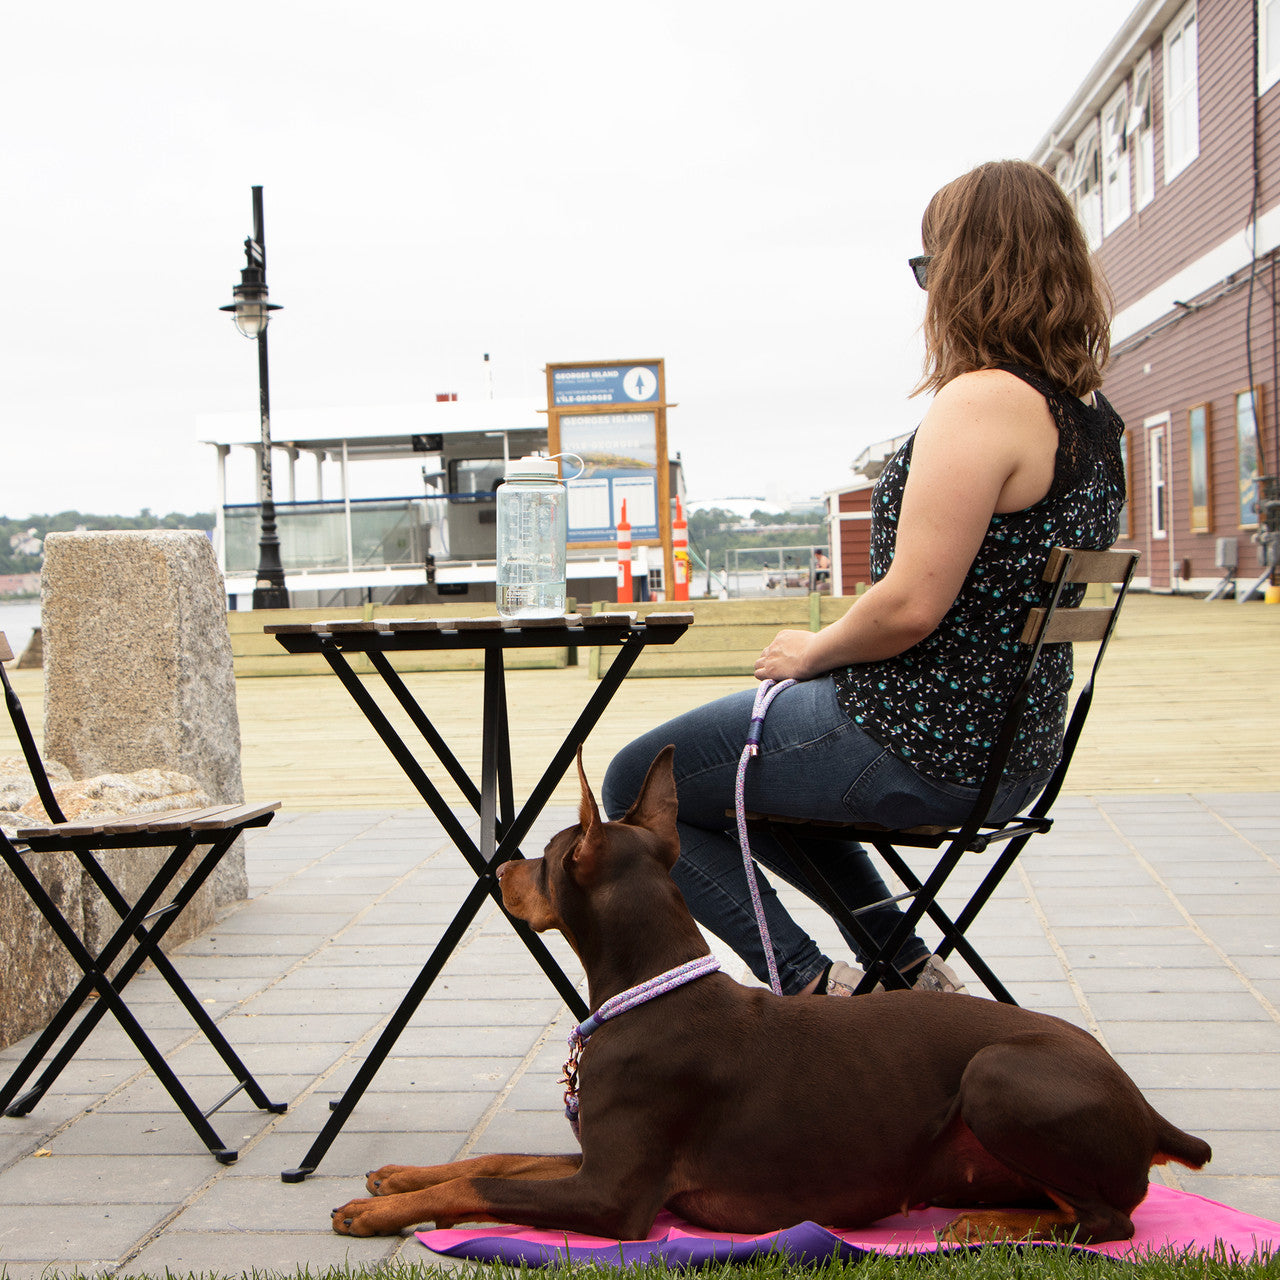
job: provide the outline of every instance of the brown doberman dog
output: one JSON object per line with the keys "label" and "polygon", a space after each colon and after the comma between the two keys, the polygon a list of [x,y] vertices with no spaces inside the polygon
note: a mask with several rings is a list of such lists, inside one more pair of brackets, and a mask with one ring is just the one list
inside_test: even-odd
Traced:
{"label": "brown doberman dog", "polygon": [[[395,1233],[414,1224],[501,1221],[623,1239],[643,1238],[664,1206],[688,1221],[716,1231],[759,1234],[808,1221],[853,1228],[919,1205],[970,1206],[949,1227],[954,1240],[1076,1237],[1096,1243],[1132,1237],[1131,1211],[1145,1198],[1151,1165],[1173,1161],[1198,1169],[1210,1158],[1210,1146],[1167,1122],[1091,1035],[1057,1018],[971,996],[895,990],[843,1000],[817,996],[780,997],[713,971],[602,1023],[581,1052],[579,1086],[581,1155],[492,1155],[431,1167],[386,1166],[368,1175],[369,1199],[356,1199],[333,1212],[334,1230],[356,1236]],[[506,863],[499,872],[505,907],[537,930],[560,929],[586,966],[591,1007],[709,952],[669,873],[679,853],[671,746],[651,766],[641,794],[621,822],[604,822],[581,769],[580,824],[553,837],[542,858]]]}

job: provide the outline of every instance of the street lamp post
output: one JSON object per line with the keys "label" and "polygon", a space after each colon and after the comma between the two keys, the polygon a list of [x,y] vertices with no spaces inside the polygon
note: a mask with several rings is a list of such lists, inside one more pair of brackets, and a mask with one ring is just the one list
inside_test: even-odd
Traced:
{"label": "street lamp post", "polygon": [[273,497],[269,397],[267,330],[271,311],[282,308],[268,301],[263,214],[262,187],[255,185],[252,189],[254,224],[254,235],[245,241],[246,266],[241,271],[241,283],[233,287],[233,302],[219,309],[233,313],[237,328],[246,337],[257,340],[258,350],[259,388],[261,435],[259,489],[261,520],[257,577],[252,597],[253,609],[289,608],[289,602],[281,559]]}

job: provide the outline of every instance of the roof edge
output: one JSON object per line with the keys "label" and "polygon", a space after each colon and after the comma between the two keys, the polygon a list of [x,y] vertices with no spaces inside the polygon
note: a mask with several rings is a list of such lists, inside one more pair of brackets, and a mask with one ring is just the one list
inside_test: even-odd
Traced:
{"label": "roof edge", "polygon": [[1127,76],[1129,66],[1181,9],[1186,7],[1188,0],[1142,0],[1131,12],[1067,104],[1031,153],[1031,161],[1045,165],[1055,151],[1068,151],[1089,116],[1096,115]]}

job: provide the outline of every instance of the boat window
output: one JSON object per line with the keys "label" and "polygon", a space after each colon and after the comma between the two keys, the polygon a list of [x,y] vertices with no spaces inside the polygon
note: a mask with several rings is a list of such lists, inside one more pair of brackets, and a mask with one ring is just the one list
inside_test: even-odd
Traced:
{"label": "boat window", "polygon": [[448,463],[449,497],[450,502],[485,502],[494,500],[494,491],[503,478],[504,465],[501,459],[453,459]]}

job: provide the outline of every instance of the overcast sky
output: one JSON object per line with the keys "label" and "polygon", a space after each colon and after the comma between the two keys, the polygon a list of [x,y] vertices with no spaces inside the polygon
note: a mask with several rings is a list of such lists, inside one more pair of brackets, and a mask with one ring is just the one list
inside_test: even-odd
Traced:
{"label": "overcast sky", "polygon": [[652,0],[629,4],[526,0],[186,0],[41,0],[7,7],[0,58],[0,104],[4,123],[0,514],[210,510],[215,499],[212,450],[198,443],[197,415],[257,407],[255,351],[219,310],[239,278],[254,183],[264,187],[271,298],[285,306],[270,326],[272,409],[390,405],[487,395],[483,355],[490,352],[496,396],[542,396],[547,361],[665,357],[671,449],[682,452],[691,497],[811,495],[843,483],[861,447],[914,426],[924,405],[906,398],[919,372],[922,301],[904,261],[919,250],[919,214],[933,190],[982,159],[1028,155],[1125,19],[1129,0],[861,3],[856,0]]}

